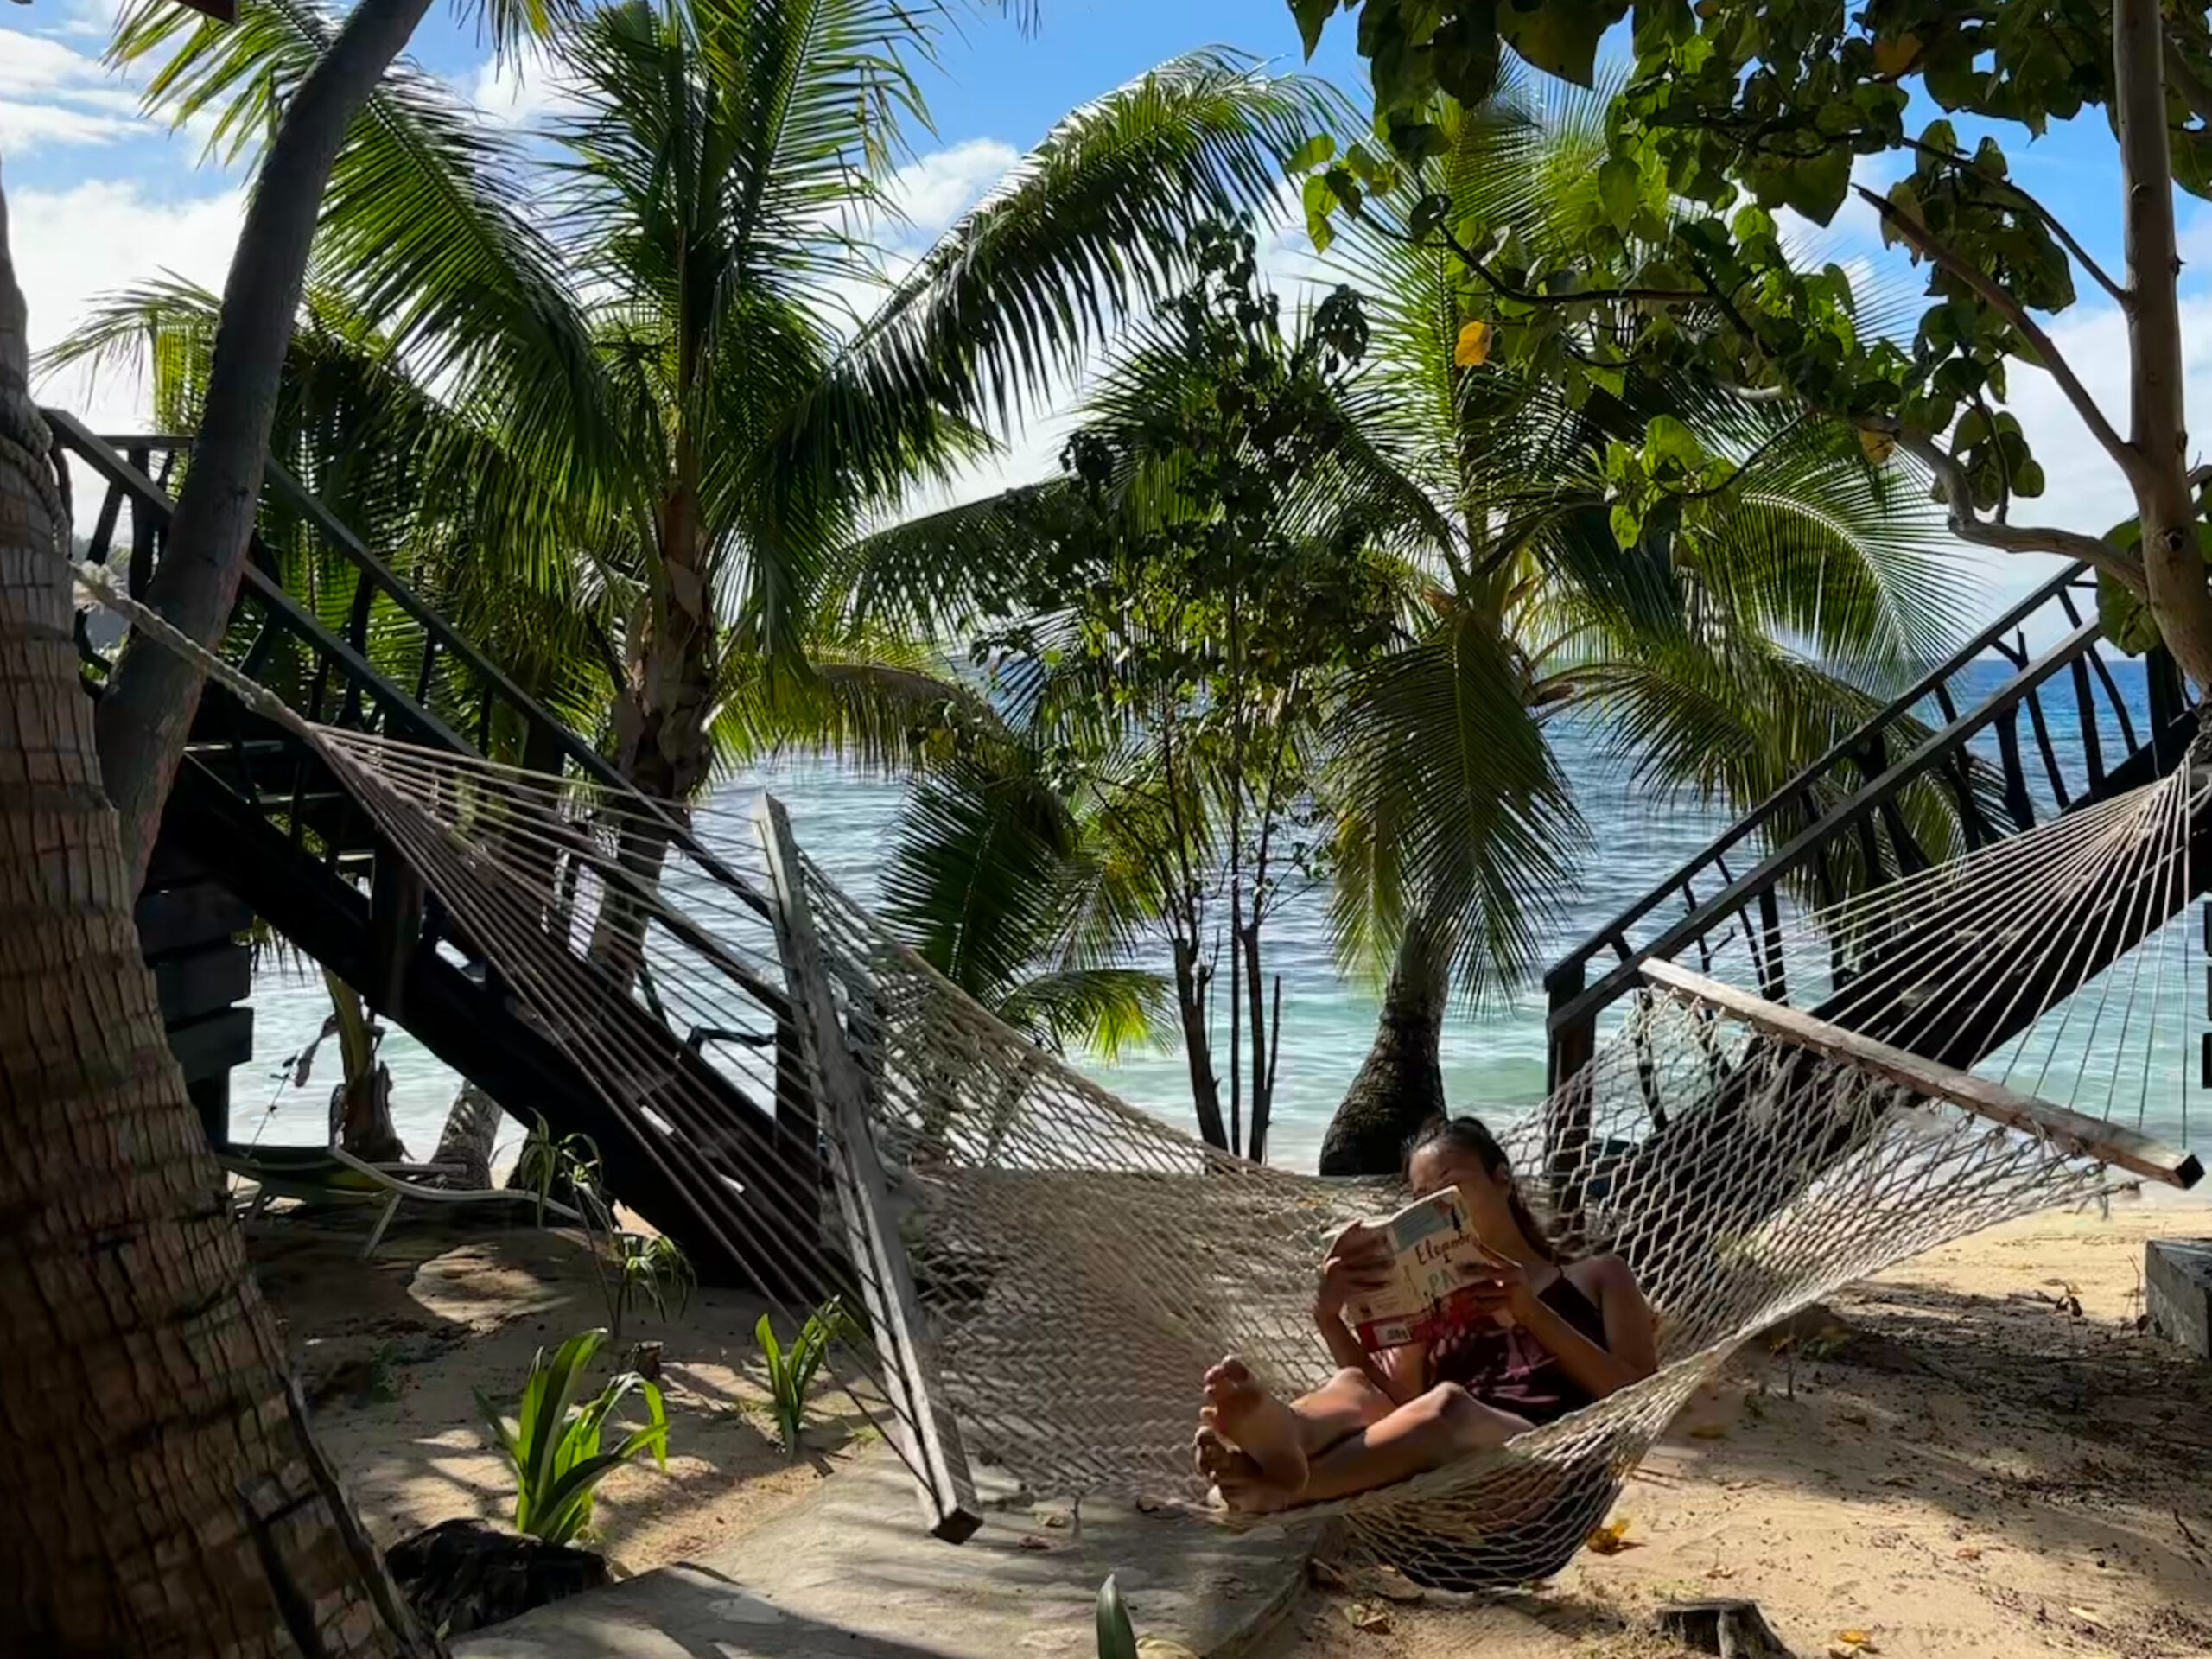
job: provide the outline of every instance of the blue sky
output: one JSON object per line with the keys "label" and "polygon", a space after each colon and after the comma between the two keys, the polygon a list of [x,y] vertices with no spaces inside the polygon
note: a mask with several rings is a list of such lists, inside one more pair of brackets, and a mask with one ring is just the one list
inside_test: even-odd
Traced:
{"label": "blue sky", "polygon": [[[239,217],[239,178],[200,162],[196,137],[163,132],[136,113],[135,91],[99,65],[117,0],[40,0],[0,10],[0,150],[35,346],[59,337],[99,291],[167,269],[219,287]],[[1301,48],[1286,0],[1042,0],[1042,27],[1027,39],[993,10],[964,20],[924,79],[936,131],[912,135],[917,153],[900,183],[917,238],[935,233],[969,204],[1060,115],[1167,57],[1205,44],[1229,44],[1297,68]],[[2028,371],[2016,376],[2013,402],[2044,461],[2050,492],[2018,514],[2101,531],[2129,512],[2120,480],[2045,377]],[[2063,216],[2100,260],[2119,268],[2118,183],[2110,133],[2100,118],[2060,128],[2031,146],[2007,132],[2018,179]],[[524,121],[543,109],[548,89],[530,73],[497,73],[475,36],[441,3],[419,33],[413,56],[500,121]],[[2125,329],[2115,307],[2086,299],[2055,330],[2060,345],[2113,416],[2126,415]],[[138,390],[111,377],[99,384],[49,383],[44,393],[115,430],[143,411]],[[1872,236],[1872,214],[1853,207],[1819,238],[1825,250],[1858,267],[1896,266]],[[970,480],[974,489],[1040,470],[1058,446],[1052,422],[1014,437],[1006,461]],[[1330,29],[1313,68],[1357,92],[1364,88],[1349,18]],[[1985,604],[1992,610],[2040,577],[2039,562],[2009,561],[1988,573]],[[2184,251],[2212,272],[2212,214],[2184,200]],[[2212,288],[2190,274],[2187,319],[2192,347],[2212,339]],[[2190,386],[2193,408],[2212,400],[2212,355],[2193,349]],[[1296,269],[1300,239],[1294,227],[1275,243],[1278,270]]]}

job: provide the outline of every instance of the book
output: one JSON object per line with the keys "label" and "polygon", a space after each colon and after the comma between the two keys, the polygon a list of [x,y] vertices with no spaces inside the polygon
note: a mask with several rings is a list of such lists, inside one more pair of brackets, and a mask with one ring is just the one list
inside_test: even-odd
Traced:
{"label": "book", "polygon": [[1411,1204],[1378,1224],[1387,1238],[1395,1260],[1395,1282],[1347,1304],[1346,1319],[1363,1348],[1370,1352],[1415,1344],[1427,1344],[1480,1324],[1496,1324],[1495,1312],[1481,1308],[1471,1274],[1491,1260],[1477,1238],[1468,1213],[1456,1190],[1447,1190]]}

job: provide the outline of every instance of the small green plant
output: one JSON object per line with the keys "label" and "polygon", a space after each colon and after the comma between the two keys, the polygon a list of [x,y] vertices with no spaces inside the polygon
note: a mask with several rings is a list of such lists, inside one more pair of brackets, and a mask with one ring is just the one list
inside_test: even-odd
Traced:
{"label": "small green plant", "polygon": [[[634,1371],[620,1372],[589,1402],[577,1403],[584,1372],[608,1336],[602,1328],[573,1335],[550,1358],[540,1350],[521,1399],[518,1418],[512,1425],[480,1391],[476,1400],[518,1483],[513,1521],[517,1530],[551,1543],[566,1544],[588,1534],[596,1485],[608,1473],[648,1450],[664,1470],[668,1426],[660,1389]],[[630,1429],[612,1452],[601,1450],[612,1414],[633,1392],[643,1400],[650,1420],[646,1427]]]}
{"label": "small green plant", "polygon": [[537,1224],[543,1227],[546,1205],[559,1190],[573,1197],[589,1221],[604,1206],[599,1194],[601,1159],[595,1143],[587,1135],[574,1133],[555,1139],[543,1116],[533,1114],[532,1124],[517,1156],[516,1176],[534,1196],[537,1205]]}
{"label": "small green plant", "polygon": [[853,1335],[853,1324],[840,1299],[833,1296],[812,1313],[788,1348],[776,1337],[771,1315],[764,1313],[756,1325],[756,1337],[763,1353],[778,1431],[788,1456],[798,1457],[810,1390],[832,1344]]}
{"label": "small green plant", "polygon": [[619,1233],[613,1236],[610,1281],[610,1309],[614,1335],[619,1339],[631,1310],[648,1303],[661,1319],[682,1316],[696,1286],[696,1275],[685,1253],[675,1241],[665,1236]]}
{"label": "small green plant", "polygon": [[1138,1652],[1136,1636],[1116,1578],[1110,1574],[1099,1589],[1096,1605],[1097,1659],[1137,1659]]}

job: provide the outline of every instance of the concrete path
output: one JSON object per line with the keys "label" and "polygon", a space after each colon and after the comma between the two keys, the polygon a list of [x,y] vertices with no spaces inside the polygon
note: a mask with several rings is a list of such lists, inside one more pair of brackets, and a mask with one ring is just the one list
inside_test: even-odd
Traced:
{"label": "concrete path", "polygon": [[651,1572],[455,1643],[454,1659],[1023,1659],[1094,1656],[1096,1592],[1108,1573],[1117,1575],[1139,1634],[1180,1642],[1202,1659],[1239,1659],[1270,1632],[1297,1596],[1315,1535],[1309,1530],[1235,1535],[1194,1521],[1091,1502],[1084,1506],[1079,1530],[1025,1510],[995,1510],[976,1538],[958,1548],[935,1541],[922,1529],[912,1484],[895,1458],[877,1452],[843,1469],[803,1505],[742,1538],[727,1554]]}

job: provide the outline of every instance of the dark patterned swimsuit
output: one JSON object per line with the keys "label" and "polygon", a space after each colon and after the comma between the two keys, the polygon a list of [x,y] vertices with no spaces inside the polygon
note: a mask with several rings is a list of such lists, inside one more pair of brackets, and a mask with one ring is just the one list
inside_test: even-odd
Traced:
{"label": "dark patterned swimsuit", "polygon": [[[1456,1383],[1483,1403],[1542,1425],[1592,1402],[1592,1396],[1572,1379],[1563,1364],[1532,1335],[1516,1325],[1508,1329],[1490,1325],[1459,1331],[1433,1344],[1429,1354],[1430,1374],[1436,1382]],[[1602,1313],[1590,1298],[1562,1271],[1538,1294],[1538,1299],[1602,1349],[1607,1346]]]}

